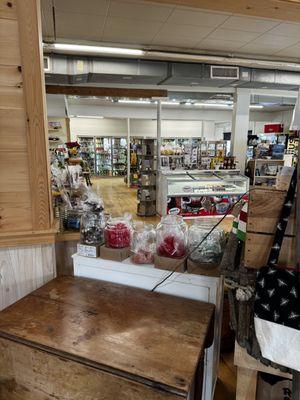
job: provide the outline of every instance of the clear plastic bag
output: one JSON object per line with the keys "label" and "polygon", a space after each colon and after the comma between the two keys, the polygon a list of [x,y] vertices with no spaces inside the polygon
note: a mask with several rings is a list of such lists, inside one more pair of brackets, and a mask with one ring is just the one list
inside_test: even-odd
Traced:
{"label": "clear plastic bag", "polygon": [[204,238],[211,230],[216,223],[215,220],[213,223],[200,219],[196,219],[193,225],[189,228],[188,237],[188,245],[189,259],[196,263],[207,264],[219,264],[223,251],[225,243],[225,235],[223,230],[218,227],[214,229],[199,247],[197,247]]}
{"label": "clear plastic bag", "polygon": [[163,257],[174,258],[181,258],[186,255],[187,235],[187,226],[182,217],[177,215],[166,215],[168,216],[162,217],[161,222],[157,225],[156,234],[157,234],[156,241],[156,250],[158,255]]}
{"label": "clear plastic bag", "polygon": [[131,261],[136,264],[154,264],[154,256],[156,248],[156,233],[153,225],[149,224],[145,224],[142,222],[135,222],[133,229],[133,233],[131,247]]}

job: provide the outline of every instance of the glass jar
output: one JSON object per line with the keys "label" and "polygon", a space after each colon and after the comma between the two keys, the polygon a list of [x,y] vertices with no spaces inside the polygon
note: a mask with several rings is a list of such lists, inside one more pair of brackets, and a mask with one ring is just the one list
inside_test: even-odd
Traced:
{"label": "glass jar", "polygon": [[105,239],[105,243],[106,247],[113,248],[121,248],[130,247],[131,242],[132,230],[132,225],[130,219],[123,217],[117,218],[110,218],[107,223],[104,233]]}
{"label": "glass jar", "polygon": [[187,237],[187,226],[182,217],[177,215],[168,215],[161,218],[161,222],[157,225],[156,234],[156,247],[157,255],[165,257],[174,258],[181,258],[186,255]]}
{"label": "glass jar", "polygon": [[[189,259],[196,263],[207,264],[219,264],[223,251],[225,243],[225,235],[223,230],[217,227],[211,233],[209,233],[213,227],[216,224],[205,221],[200,218],[199,219],[195,219],[194,224],[189,228],[188,237],[188,247]],[[210,234],[203,242],[200,246],[198,246],[208,233]]]}
{"label": "glass jar", "polygon": [[96,245],[103,244],[104,240],[104,234],[105,220],[103,212],[89,212],[91,211],[82,213],[80,228],[80,240],[82,244],[92,245]]}
{"label": "glass jar", "polygon": [[132,239],[131,248],[131,261],[136,264],[154,264],[154,256],[156,248],[156,233],[153,225],[138,221],[134,223]]}

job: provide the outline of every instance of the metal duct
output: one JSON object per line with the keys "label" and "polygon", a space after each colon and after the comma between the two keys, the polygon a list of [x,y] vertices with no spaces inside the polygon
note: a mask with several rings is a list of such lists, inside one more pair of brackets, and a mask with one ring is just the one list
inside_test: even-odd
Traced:
{"label": "metal duct", "polygon": [[235,79],[230,71],[226,75],[226,66],[223,67],[224,76],[220,78],[211,78],[211,66],[207,64],[186,63],[127,59],[122,59],[102,57],[87,57],[59,55],[49,55],[49,62],[45,74],[46,84],[90,84],[95,85],[104,83],[121,84],[161,85],[161,84],[177,86],[205,86],[219,88],[231,86],[234,87],[253,88],[294,90],[300,88],[300,72],[252,68],[239,67],[236,75],[239,79]]}

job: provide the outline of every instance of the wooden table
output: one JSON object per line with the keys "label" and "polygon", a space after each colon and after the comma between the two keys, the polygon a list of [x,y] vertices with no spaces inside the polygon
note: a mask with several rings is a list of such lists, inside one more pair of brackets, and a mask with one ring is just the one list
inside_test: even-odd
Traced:
{"label": "wooden table", "polygon": [[193,395],[193,384],[195,375],[198,383],[204,351],[211,332],[214,313],[214,305],[101,281],[83,278],[61,277],[50,282],[0,313],[0,398],[7,400],[59,400],[63,399],[86,400],[134,400],[187,399],[200,399],[201,388],[196,387]]}

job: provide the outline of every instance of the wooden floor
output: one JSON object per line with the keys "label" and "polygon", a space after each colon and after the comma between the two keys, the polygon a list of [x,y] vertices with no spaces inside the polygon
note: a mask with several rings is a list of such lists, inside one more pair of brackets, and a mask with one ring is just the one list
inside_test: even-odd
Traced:
{"label": "wooden floor", "polygon": [[[125,213],[131,213],[134,220],[143,220],[150,223],[157,224],[160,220],[160,216],[140,218],[136,214],[137,205],[136,194],[136,190],[128,188],[124,182],[124,178],[93,178],[93,188],[103,199],[105,207],[105,212],[109,213],[113,216],[121,216]],[[215,400],[235,400],[236,380],[236,369],[233,363],[233,353],[222,353],[221,355],[219,377],[215,394]],[[221,226],[226,230],[230,230],[232,223],[232,218],[228,218],[223,221]]]}

